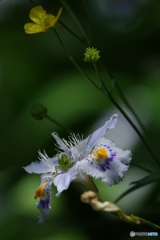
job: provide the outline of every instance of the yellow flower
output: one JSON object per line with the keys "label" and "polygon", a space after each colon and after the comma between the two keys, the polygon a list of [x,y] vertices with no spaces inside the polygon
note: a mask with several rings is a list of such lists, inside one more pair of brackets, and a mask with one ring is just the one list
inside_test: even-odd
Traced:
{"label": "yellow flower", "polygon": [[47,14],[45,10],[41,7],[43,6],[37,6],[33,8],[32,8],[29,15],[30,19],[35,23],[28,23],[24,25],[25,32],[28,34],[32,34],[42,32],[48,31],[46,30],[51,27],[54,28],[62,12],[62,8],[61,7],[56,17],[51,14]]}

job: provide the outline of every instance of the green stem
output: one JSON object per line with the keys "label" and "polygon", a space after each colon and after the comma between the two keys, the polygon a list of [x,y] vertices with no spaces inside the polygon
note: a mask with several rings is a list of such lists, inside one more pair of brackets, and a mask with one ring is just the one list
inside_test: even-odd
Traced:
{"label": "green stem", "polygon": [[[94,62],[93,65],[97,74],[98,77],[103,87],[106,91],[107,95],[103,93],[103,95],[108,96],[110,100],[119,110],[131,125],[137,133],[144,144],[147,148],[150,153],[160,168],[160,164],[155,154],[152,150],[150,146],[144,138],[140,131],[139,130],[136,126],[124,111],[113,98],[106,87],[100,76],[97,65]],[[91,78],[83,71],[70,54],[64,45],[57,32],[55,29],[53,29],[62,47],[66,53],[71,62],[75,65],[75,66],[83,75],[86,79],[90,81],[90,82],[96,89],[102,93],[101,89],[97,86]]]}
{"label": "green stem", "polygon": [[88,38],[84,30],[79,22],[79,21],[74,13],[70,7],[64,0],[60,0],[61,3],[66,9],[70,15],[74,20],[74,21],[77,25],[77,26],[83,35],[83,37],[84,35],[87,40]]}
{"label": "green stem", "polygon": [[148,142],[148,145],[150,145],[155,154],[157,158],[158,159],[159,159],[157,151],[152,143],[152,142],[149,137],[147,132],[141,120],[136,112],[129,103],[125,97],[119,85],[114,77],[111,72],[111,71],[105,69],[107,68],[105,68],[103,63],[101,60],[100,63],[102,67],[105,71],[112,81],[115,80],[115,87],[121,98],[124,103],[132,113],[138,122],[142,130],[147,142]]}
{"label": "green stem", "polygon": [[132,112],[139,124],[142,130],[146,140],[151,147],[153,152],[154,152],[157,159],[159,159],[159,157],[157,151],[151,141],[145,128],[141,120],[137,114],[129,103],[126,99],[121,90],[117,82],[115,82],[115,85],[118,92],[121,98],[130,111]]}
{"label": "green stem", "polygon": [[56,30],[54,29],[53,29],[62,47],[70,60],[80,72],[96,89],[101,93],[102,93],[101,90],[94,82],[81,68],[74,59],[68,51],[64,45]]}
{"label": "green stem", "polygon": [[159,160],[158,160],[156,155],[152,150],[152,149],[146,140],[141,133],[137,127],[128,116],[124,111],[113,98],[112,96],[109,97],[111,101],[120,111],[127,120],[137,133],[140,138],[148,150],[155,161],[160,168],[160,165]]}
{"label": "green stem", "polygon": [[58,122],[50,117],[48,114],[45,114],[44,117],[50,121],[58,126],[68,133],[71,133],[72,131],[68,129]]}
{"label": "green stem", "polygon": [[148,138],[146,130],[141,120],[138,115],[129,103],[125,97],[122,91],[121,90],[119,85],[110,71],[108,69],[108,74],[111,80],[115,80],[115,86],[117,90],[117,91],[119,94],[121,98],[124,103],[133,114],[137,120],[145,136]]}
{"label": "green stem", "polygon": [[97,195],[98,193],[98,198],[101,202],[105,202],[106,201],[102,194],[98,191]]}
{"label": "green stem", "polygon": [[131,224],[135,224],[140,226],[141,225],[147,225],[157,230],[160,230],[160,226],[157,225],[149,221],[144,219],[137,216],[135,216],[132,214],[129,216],[128,216],[121,210],[120,209],[117,213],[120,218],[121,219],[126,222]]}
{"label": "green stem", "polygon": [[150,153],[151,155],[154,159],[158,166],[160,167],[160,164],[158,159],[156,155],[148,143],[139,130],[132,120],[131,120],[121,107],[114,99],[106,87],[99,73],[98,67],[97,67],[96,63],[93,63],[93,65],[97,74],[98,77],[103,87],[106,91],[110,100],[118,109],[123,115],[134,129],[137,133],[140,138]]}
{"label": "green stem", "polygon": [[58,23],[69,33],[77,40],[81,43],[87,47],[88,47],[88,45],[86,41],[84,41],[86,40],[81,38],[76,34],[69,28],[61,21],[59,19]]}

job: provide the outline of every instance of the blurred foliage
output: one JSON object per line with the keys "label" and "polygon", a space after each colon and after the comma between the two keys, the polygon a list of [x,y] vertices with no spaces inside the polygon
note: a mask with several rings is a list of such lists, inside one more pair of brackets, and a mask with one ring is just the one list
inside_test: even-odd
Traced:
{"label": "blurred foliage", "polygon": [[[31,1],[11,0],[13,1],[2,0],[0,4],[0,26],[1,30],[0,45],[0,110],[1,114],[0,137],[1,145],[0,149],[1,167],[0,178],[1,194],[0,203],[1,207],[0,234],[0,239],[47,239],[63,240],[74,239],[97,239],[110,236],[114,238],[123,239],[129,238],[130,231],[152,231],[151,229],[131,227],[108,213],[98,213],[80,202],[80,194],[85,190],[82,186],[72,183],[69,189],[62,194],[60,198],[55,199],[56,188],[52,190],[52,205],[51,216],[44,226],[38,225],[36,216],[40,213],[35,206],[34,193],[39,184],[40,176],[26,174],[22,167],[37,159],[37,150],[44,148],[51,158],[55,153],[54,142],[51,136],[51,132],[57,132],[62,137],[67,138],[67,133],[46,119],[39,121],[32,119],[30,111],[33,105],[40,102],[48,108],[48,114],[65,126],[85,136],[91,132],[91,126],[107,111],[117,111],[107,99],[93,88],[75,68],[67,58],[55,36],[52,30],[40,34],[30,35],[25,34],[23,27],[25,23],[29,22],[29,11],[33,6]],[[160,4],[159,0],[137,1],[127,1],[87,0],[86,4],[92,20],[94,33],[94,46],[98,49],[107,68],[111,69],[128,100],[137,112],[146,126],[154,145],[159,151],[160,117],[160,43]],[[159,194],[159,181],[133,192],[120,201],[119,206],[123,206],[128,214],[133,213],[149,220],[160,225],[159,213],[160,209],[160,201],[156,202]],[[91,65],[83,62],[85,47],[65,31],[62,26],[57,24],[56,28],[69,51],[85,71],[97,82],[96,76]],[[149,174],[134,167],[130,167],[123,182],[113,187],[108,187],[97,180],[96,183],[109,201],[113,201],[128,188],[131,181],[137,181]],[[84,28],[85,32],[89,35],[87,20],[81,0],[71,1],[42,1],[34,0],[36,5],[42,4],[49,12],[54,13],[62,4],[67,2]],[[129,146],[133,154],[133,162],[140,162],[156,172],[156,168],[151,157],[141,141],[137,140],[134,144]],[[81,34],[74,20],[63,6],[63,12],[60,20],[80,36]],[[113,94],[119,103],[122,104],[114,89]],[[110,87],[110,81],[106,78],[106,84]],[[121,132],[121,139],[125,138],[125,133]]]}

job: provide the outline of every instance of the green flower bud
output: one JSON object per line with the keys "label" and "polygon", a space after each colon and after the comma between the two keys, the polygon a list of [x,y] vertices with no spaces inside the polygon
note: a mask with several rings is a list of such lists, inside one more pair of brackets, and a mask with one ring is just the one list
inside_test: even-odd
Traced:
{"label": "green flower bud", "polygon": [[42,120],[45,116],[47,112],[47,108],[41,104],[39,103],[38,103],[34,105],[33,106],[31,110],[31,115],[37,120]]}
{"label": "green flower bud", "polygon": [[96,49],[92,47],[93,48],[88,47],[90,48],[86,48],[86,50],[84,54],[85,58],[84,59],[85,62],[97,62],[95,61],[99,60],[100,57],[99,52],[101,52]]}

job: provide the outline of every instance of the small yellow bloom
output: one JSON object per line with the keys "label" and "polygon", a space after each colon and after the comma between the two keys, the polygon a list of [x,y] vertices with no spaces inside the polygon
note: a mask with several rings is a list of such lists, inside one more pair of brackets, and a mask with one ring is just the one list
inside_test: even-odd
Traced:
{"label": "small yellow bloom", "polygon": [[46,30],[51,27],[54,28],[62,12],[62,6],[60,9],[56,17],[51,14],[47,14],[45,10],[41,7],[43,6],[37,6],[33,8],[32,8],[29,15],[30,19],[35,23],[28,23],[24,25],[25,32],[28,34],[32,34],[42,32],[48,31]]}

